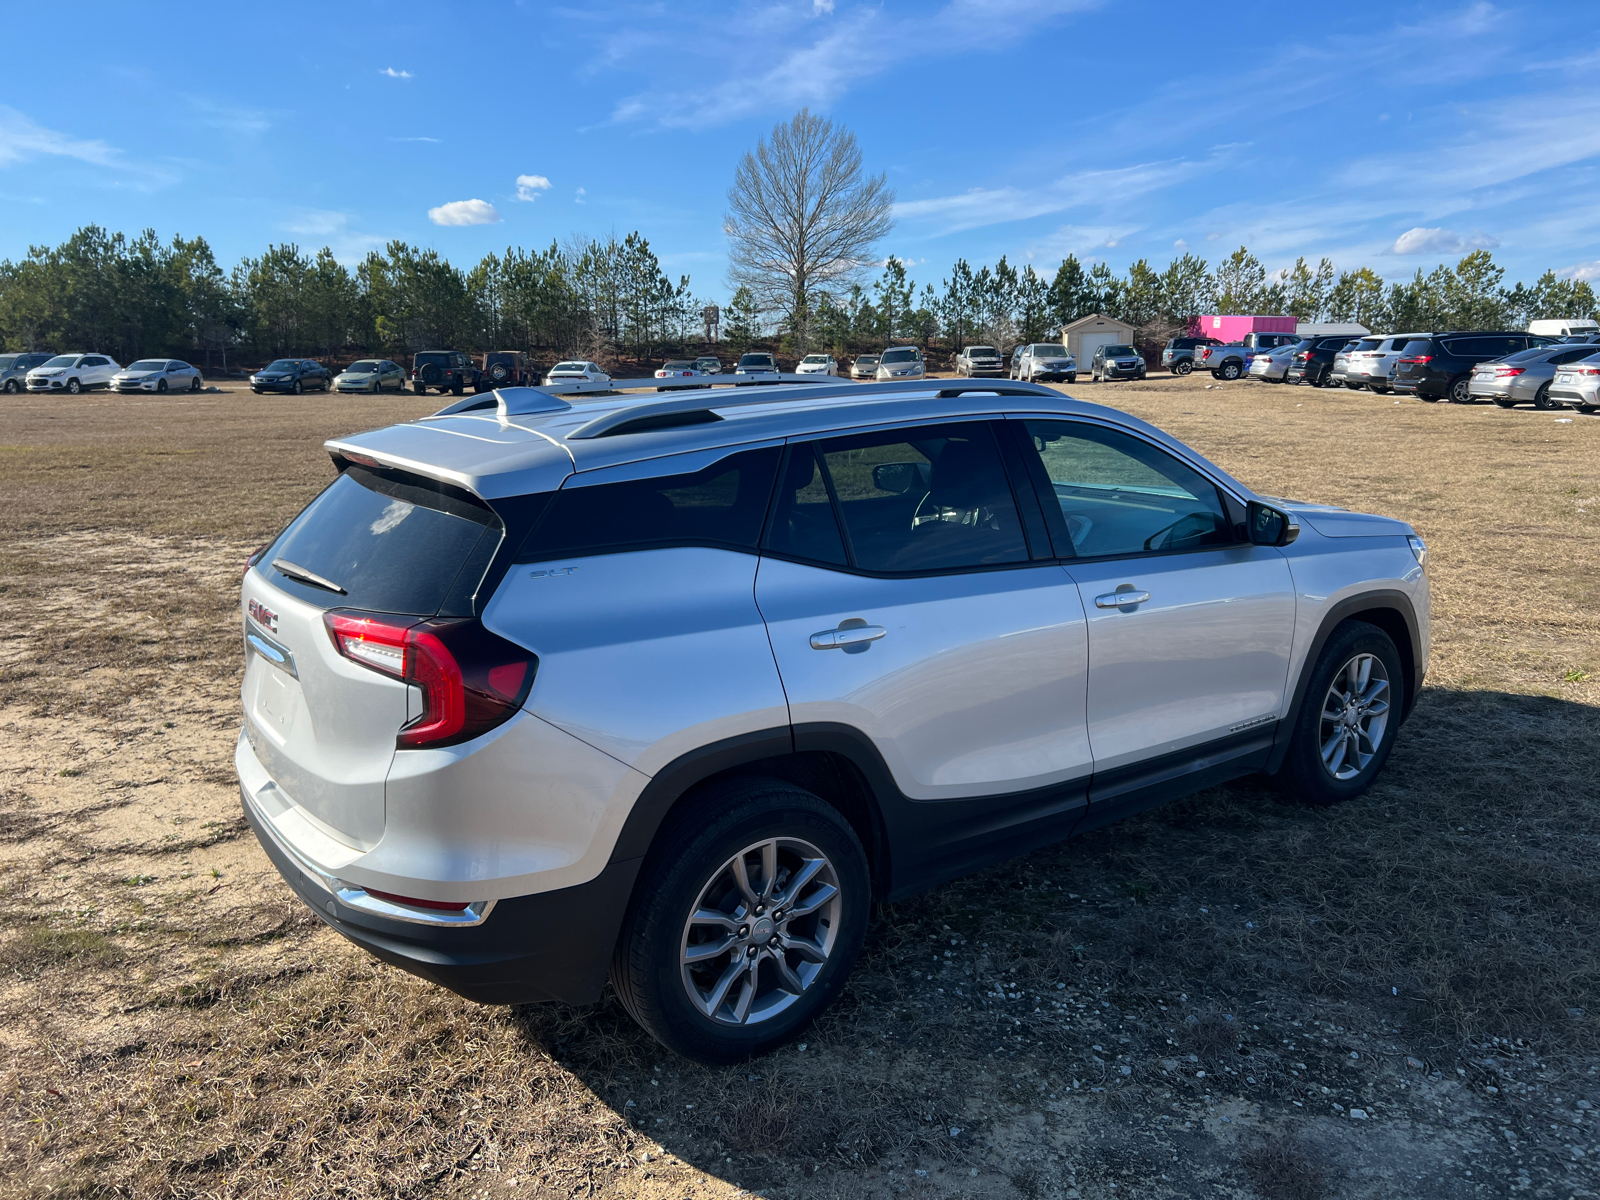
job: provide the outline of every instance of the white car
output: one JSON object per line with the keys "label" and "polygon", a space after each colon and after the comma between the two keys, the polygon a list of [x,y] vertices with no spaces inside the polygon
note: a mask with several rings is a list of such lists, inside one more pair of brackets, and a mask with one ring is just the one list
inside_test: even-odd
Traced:
{"label": "white car", "polygon": [[804,357],[796,367],[796,374],[818,374],[832,376],[837,376],[838,372],[836,360],[831,355],[815,353]]}
{"label": "white car", "polygon": [[884,350],[874,376],[879,381],[923,378],[925,373],[923,357],[916,346],[897,346]]}
{"label": "white car", "polygon": [[599,382],[609,382],[612,378],[593,361],[570,360],[557,363],[546,375],[546,382],[556,382],[564,380]]}
{"label": "white car", "polygon": [[199,392],[202,387],[201,373],[199,369],[182,360],[156,359],[140,360],[117,372],[110,379],[110,388],[118,393],[144,391],[162,393],[173,391]]}
{"label": "white car", "polygon": [[113,377],[120,369],[120,365],[108,356],[99,354],[70,353],[55,356],[28,373],[27,388],[30,392],[63,391],[73,394],[110,385]]}

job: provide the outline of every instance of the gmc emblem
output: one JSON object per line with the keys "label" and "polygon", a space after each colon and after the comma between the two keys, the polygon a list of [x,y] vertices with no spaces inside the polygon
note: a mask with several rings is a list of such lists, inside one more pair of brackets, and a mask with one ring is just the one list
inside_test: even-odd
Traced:
{"label": "gmc emblem", "polygon": [[250,617],[269,632],[277,632],[279,619],[278,614],[251,598],[248,603],[248,613]]}

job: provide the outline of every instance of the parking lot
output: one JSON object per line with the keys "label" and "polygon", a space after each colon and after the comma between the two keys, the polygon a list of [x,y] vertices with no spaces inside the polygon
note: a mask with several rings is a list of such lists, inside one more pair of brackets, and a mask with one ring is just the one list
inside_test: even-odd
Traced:
{"label": "parking lot", "polygon": [[322,927],[281,882],[241,818],[231,755],[239,724],[238,580],[245,560],[331,477],[322,439],[438,409],[438,396],[253,396],[241,382],[196,396],[4,397],[0,416],[0,995],[3,1194],[202,1196],[807,1196],[1349,1197],[1590,1196],[1600,1193],[1600,1011],[1600,415],[1416,402],[1366,393],[1158,376],[1063,389],[1153,420],[1263,493],[1343,505],[1410,520],[1430,543],[1435,639],[1428,685],[1374,791],[1339,809],[1304,809],[1253,781],[1217,789],[881,910],[847,991],[800,1044],[737,1068],[707,1069],[670,1057],[608,998],[595,1008],[480,1008],[374,961]]}

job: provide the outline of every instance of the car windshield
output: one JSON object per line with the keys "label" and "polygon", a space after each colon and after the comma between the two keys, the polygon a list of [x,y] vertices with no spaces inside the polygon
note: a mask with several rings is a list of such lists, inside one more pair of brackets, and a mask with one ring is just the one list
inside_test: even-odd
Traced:
{"label": "car windshield", "polygon": [[739,365],[770,365],[773,360],[770,355],[762,353],[753,353],[742,355],[739,361]]}
{"label": "car windshield", "polygon": [[6,370],[14,367],[21,355],[5,355],[0,357],[0,370]]}
{"label": "car windshield", "polygon": [[362,360],[351,364],[346,370],[347,373],[370,373],[377,372],[380,368],[380,363],[375,360]]}
{"label": "car windshield", "polygon": [[79,357],[75,355],[58,355],[40,365],[44,367],[64,367],[71,366],[77,363]]}
{"label": "car windshield", "polygon": [[911,362],[916,361],[917,352],[911,348],[886,351],[881,357],[880,361],[885,364],[894,363]]}
{"label": "car windshield", "polygon": [[876,365],[879,361],[879,356],[875,355],[864,355],[858,357],[857,362],[862,365]]}
{"label": "car windshield", "polygon": [[1055,344],[1035,344],[1029,347],[1029,354],[1036,357],[1065,357],[1067,352],[1063,346]]}
{"label": "car windshield", "polygon": [[164,371],[167,366],[166,360],[139,360],[124,369],[129,372],[136,371],[153,372]]}
{"label": "car windshield", "polygon": [[581,362],[562,362],[553,367],[551,371],[576,372],[581,372],[585,370],[585,364]]}
{"label": "car windshield", "polygon": [[998,357],[995,347],[986,346],[972,346],[968,348],[968,357]]}
{"label": "car windshield", "polygon": [[291,360],[277,360],[268,365],[264,370],[269,371],[278,371],[280,372],[296,370],[299,366],[298,362]]}
{"label": "car windshield", "polygon": [[1106,347],[1104,352],[1106,357],[1112,357],[1133,356],[1137,353],[1132,346],[1126,345],[1114,345]]}
{"label": "car windshield", "polygon": [[804,363],[817,364],[823,364],[829,361],[828,356],[823,354],[809,354],[802,360]]}

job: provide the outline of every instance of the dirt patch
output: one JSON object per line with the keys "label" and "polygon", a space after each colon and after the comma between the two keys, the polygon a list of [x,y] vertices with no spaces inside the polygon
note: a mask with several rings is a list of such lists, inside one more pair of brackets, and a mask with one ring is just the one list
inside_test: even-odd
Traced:
{"label": "dirt patch", "polygon": [[238,577],[244,559],[328,481],[324,438],[432,410],[435,398],[255,397],[241,390],[170,399],[7,400],[0,414],[0,1040],[0,1193],[33,1196],[718,1196],[1229,1196],[1306,1200],[1344,1196],[1594,1196],[1600,1065],[1600,582],[1600,420],[1269,385],[1161,378],[1063,389],[1155,421],[1262,492],[1343,504],[1409,519],[1431,543],[1436,626],[1430,679],[1379,786],[1361,802],[1326,811],[1293,807],[1254,782],[1215,790],[882,910],[847,993],[800,1044],[742,1067],[710,1070],[672,1058],[637,1031],[610,997],[593,1008],[479,1008],[367,958],[320,925],[282,884],[240,820],[231,763],[238,724]]}

